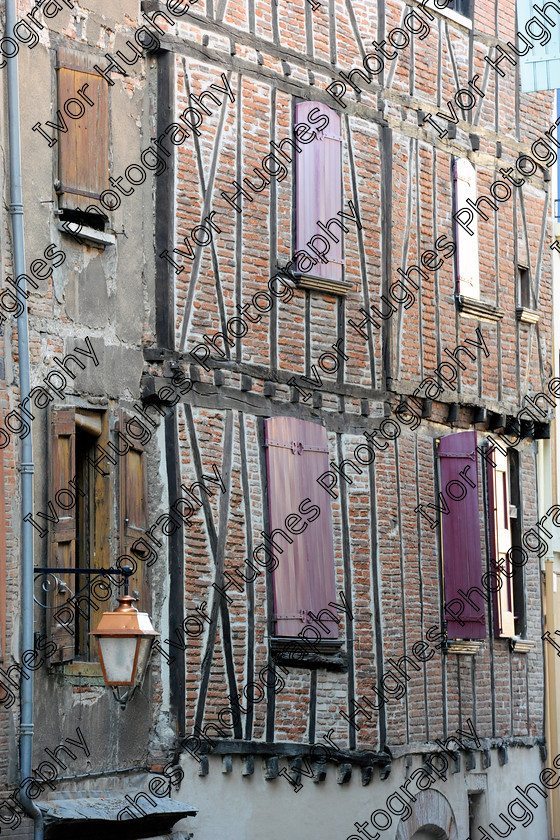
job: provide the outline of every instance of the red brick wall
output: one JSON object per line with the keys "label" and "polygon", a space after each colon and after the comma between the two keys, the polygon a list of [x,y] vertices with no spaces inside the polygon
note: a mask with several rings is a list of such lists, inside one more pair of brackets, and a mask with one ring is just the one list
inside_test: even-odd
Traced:
{"label": "red brick wall", "polygon": [[[360,438],[360,399],[368,399],[372,417],[382,417],[381,401],[396,402],[383,388],[382,343],[376,329],[371,348],[347,321],[362,319],[358,309],[378,302],[385,282],[397,280],[396,268],[411,266],[442,234],[453,240],[452,155],[469,157],[477,167],[479,196],[486,193],[500,166],[509,166],[552,122],[552,95],[545,93],[516,96],[517,70],[504,61],[505,79],[490,71],[477,124],[459,123],[455,140],[442,140],[428,123],[418,127],[417,108],[434,115],[477,72],[480,86],[495,31],[495,4],[477,3],[474,40],[464,27],[436,13],[428,37],[401,51],[390,87],[364,86],[359,103],[349,90],[342,110],[344,211],[354,199],[363,225],[363,250],[354,224],[345,238],[346,277],[355,285],[345,299],[319,292],[296,291],[292,300],[265,314],[229,352],[229,361],[213,350],[212,365],[223,369],[224,385],[214,390],[212,372],[199,368],[209,407],[204,408],[196,386],[189,396],[205,472],[219,457],[225,439],[226,405],[232,410],[234,431],[231,498],[223,560],[226,569],[239,568],[248,554],[247,530],[255,545],[263,525],[262,451],[253,414],[301,412],[302,417],[327,423],[331,458],[350,457]],[[413,512],[418,503],[434,500],[434,438],[453,431],[446,421],[449,401],[512,411],[529,389],[540,389],[551,350],[551,269],[547,249],[538,254],[548,184],[539,172],[487,222],[479,221],[481,298],[505,310],[500,324],[469,319],[457,313],[453,259],[425,281],[415,304],[391,318],[392,386],[397,394],[410,393],[445,356],[480,327],[489,351],[463,371],[459,398],[450,391],[416,433],[404,432],[398,442],[377,453],[372,485],[365,469],[333,504],[337,590],[344,586],[342,531],[344,505],[349,524],[356,699],[366,692],[377,676],[373,592],[378,585],[385,659],[402,655],[440,618],[438,537]],[[235,55],[213,24],[184,24],[184,58],[177,58],[177,116],[186,106],[183,60],[191,90],[200,93],[230,71],[236,102],[227,104],[223,131],[219,130],[220,108],[212,103],[196,144],[191,136],[178,150],[177,245],[202,218],[199,155],[206,185],[217,153],[211,205],[222,232],[202,251],[195,275],[187,258],[177,279],[177,337],[180,342],[186,305],[185,357],[205,336],[223,330],[237,303],[244,305],[292,255],[294,165],[287,164],[289,176],[252,195],[239,216],[219,194],[223,189],[231,195],[233,178],[251,177],[273,141],[289,136],[296,98],[317,99],[337,108],[324,89],[339,72],[363,66],[351,22],[343,3],[335,3],[336,39],[330,39],[327,6],[309,16],[299,3],[278,7],[279,43],[275,38],[270,4],[255,4],[256,40],[242,9],[228,3],[223,22],[236,44]],[[443,665],[438,653],[420,672],[411,671],[407,700],[387,706],[387,742],[417,742],[443,734],[445,715],[449,732],[471,715],[481,735],[542,735],[542,670],[539,648],[527,656],[509,654],[507,640],[495,640],[492,655],[487,641],[476,658],[449,655]],[[341,381],[323,374],[322,409],[294,408],[286,382],[290,375],[310,375],[310,365],[340,336],[349,359]],[[311,673],[291,668],[286,687],[276,698],[275,737],[280,740],[307,739]],[[206,523],[188,532],[185,545],[186,597],[196,602],[208,599],[214,571]],[[348,676],[318,670],[316,732],[333,727],[343,741],[349,732],[338,710],[347,707]],[[540,272],[539,329],[519,324],[515,318],[515,259]],[[246,683],[247,596],[230,588],[233,655],[238,690]],[[391,128],[392,209],[389,244],[383,230],[380,110]],[[229,694],[219,625],[204,720],[213,718]],[[525,528],[536,519],[535,463],[530,444],[522,445]],[[266,662],[264,577],[255,584],[255,674]],[[192,727],[205,637],[193,644],[187,658],[188,686],[187,730]],[[540,636],[539,572],[535,557],[527,568],[529,639]],[[365,48],[380,34],[373,4],[352,5]],[[239,416],[230,395],[239,391],[241,373],[252,375],[252,391],[239,397],[245,421],[245,460],[239,442]],[[502,41],[514,38],[514,2],[499,7],[498,34]],[[360,720],[359,745],[379,744],[378,722]],[[191,441],[182,434],[183,478],[193,481]],[[386,3],[386,32],[402,20],[403,3]],[[265,702],[256,706],[254,737],[264,737]],[[260,401],[264,380],[276,381],[274,403]],[[226,527],[216,495],[211,502],[216,530]],[[472,425],[473,413],[467,406],[458,415],[461,429]],[[383,279],[383,252],[390,247],[392,274]],[[469,133],[480,136],[480,150],[472,153]],[[312,18],[312,53],[305,36]],[[372,560],[377,550],[378,580],[373,577]],[[540,369],[537,340],[541,343],[545,371]],[[344,429],[338,454],[335,428]],[[208,49],[194,47],[204,32]],[[337,332],[337,318],[346,325],[346,334]],[[497,140],[504,146],[501,158],[495,157]],[[523,237],[525,217],[530,251]],[[497,726],[492,731],[492,702]]]}

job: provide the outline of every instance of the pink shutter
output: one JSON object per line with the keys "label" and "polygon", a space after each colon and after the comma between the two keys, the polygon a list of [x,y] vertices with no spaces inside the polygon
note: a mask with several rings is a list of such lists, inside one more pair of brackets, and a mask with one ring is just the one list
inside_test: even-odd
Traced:
{"label": "pink shutter", "polygon": [[494,447],[491,451],[491,458],[495,466],[489,460],[487,464],[490,537],[490,553],[491,567],[494,571],[497,563],[504,570],[500,575],[502,586],[500,590],[494,594],[494,627],[496,636],[510,638],[515,636],[512,568],[506,554],[511,547],[511,532],[509,516],[509,485],[507,465],[507,455]]}
{"label": "pink shutter", "polygon": [[[453,604],[451,612],[445,612],[448,638],[475,639],[486,637],[485,615],[486,604],[482,596],[486,594],[481,584],[482,564],[478,494],[477,441],[476,431],[469,431],[448,435],[439,441],[440,488],[450,512],[441,514],[441,525],[444,571],[444,589],[446,606],[456,598],[459,603]],[[451,496],[461,497],[460,485],[449,485],[450,494],[446,489],[451,481],[460,482],[467,490],[466,496],[456,501]],[[482,594],[476,592],[468,593],[469,588],[477,586]],[[478,610],[467,601],[468,596],[479,606]],[[468,466],[471,467],[462,478],[460,474]],[[472,487],[466,477],[477,486]],[[465,598],[459,591],[465,593]]]}
{"label": "pink shutter", "polygon": [[[292,545],[281,535],[276,535],[273,540],[282,550],[274,549],[278,565],[273,574],[276,635],[293,637],[301,633],[306,624],[311,624],[323,638],[338,638],[337,610],[327,604],[336,602],[331,508],[315,479],[329,468],[328,448],[326,430],[317,424],[286,417],[279,417],[266,420],[267,474],[271,533],[278,528],[292,540]],[[286,519],[294,514],[301,516],[301,523],[294,517],[288,521],[294,530],[300,530],[306,522],[307,526],[300,535],[292,534],[286,524]],[[310,613],[319,618],[324,627],[310,619]],[[330,612],[320,616],[320,611],[326,609]]]}
{"label": "pink shutter", "polygon": [[[469,160],[464,158],[456,158],[454,164],[455,190],[455,212],[464,209],[470,210],[473,219],[467,225],[475,233],[471,234],[455,221],[455,227],[457,254],[457,269],[458,293],[467,297],[480,299],[479,273],[478,215],[467,203],[467,198],[475,203],[477,195],[476,170]],[[460,216],[467,223],[467,213]]]}
{"label": "pink shutter", "polygon": [[[302,151],[295,154],[296,160],[296,251],[305,250],[315,258],[313,251],[309,251],[307,244],[313,235],[320,235],[331,245],[325,257],[327,263],[318,260],[316,265],[301,273],[311,276],[337,281],[342,281],[343,269],[342,253],[343,231],[337,226],[332,224],[332,234],[340,240],[336,243],[317,223],[325,224],[333,217],[347,227],[347,221],[337,215],[342,209],[342,163],[341,156],[342,144],[340,115],[324,104],[317,102],[301,102],[296,105],[296,125],[306,123],[317,133],[315,139],[305,144],[301,140],[297,141]],[[322,132],[313,128],[313,121],[317,122],[324,114],[330,122]],[[319,252],[326,251],[326,246],[319,240],[315,240]],[[306,139],[311,136],[309,132],[301,135]]]}

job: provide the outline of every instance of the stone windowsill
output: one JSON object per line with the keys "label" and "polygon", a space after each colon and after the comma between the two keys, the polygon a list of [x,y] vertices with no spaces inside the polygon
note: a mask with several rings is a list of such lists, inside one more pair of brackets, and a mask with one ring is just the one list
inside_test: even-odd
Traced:
{"label": "stone windowsill", "polygon": [[535,324],[539,322],[540,316],[538,312],[534,310],[524,307],[516,307],[516,317],[518,321],[529,324]]}
{"label": "stone windowsill", "polygon": [[480,320],[484,320],[494,322],[500,321],[504,315],[504,310],[489,303],[478,299],[474,299],[463,295],[457,295],[456,298],[458,307],[461,314],[467,316],[474,317]]}
{"label": "stone windowsill", "polygon": [[103,232],[87,226],[82,226],[77,234],[64,226],[64,222],[59,221],[58,226],[58,230],[63,233],[70,236],[76,240],[82,239],[87,243],[96,245],[103,249],[109,245],[116,245],[116,238],[115,234]]}
{"label": "stone windowsill", "polygon": [[331,294],[346,296],[348,292],[354,289],[354,283],[349,282],[342,280],[336,280],[320,277],[310,274],[298,274],[294,272],[294,275],[297,279],[297,287],[308,289],[314,291],[322,291]]}
{"label": "stone windowsill", "polygon": [[536,643],[526,639],[512,638],[510,641],[510,647],[512,652],[523,654],[529,653],[532,649],[536,647]]}
{"label": "stone windowsill", "polygon": [[451,640],[447,642],[445,650],[446,654],[476,655],[482,647],[484,643],[484,640]]}

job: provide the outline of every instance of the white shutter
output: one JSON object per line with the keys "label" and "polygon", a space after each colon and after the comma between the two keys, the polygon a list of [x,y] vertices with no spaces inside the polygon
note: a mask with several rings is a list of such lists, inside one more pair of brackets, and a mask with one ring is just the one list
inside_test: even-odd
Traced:
{"label": "white shutter", "polygon": [[469,234],[456,220],[457,269],[458,293],[467,297],[480,299],[479,272],[478,214],[467,204],[467,198],[475,202],[477,197],[476,178],[476,170],[467,158],[456,158],[454,164],[455,190],[455,212],[465,208],[471,210],[474,218],[468,225],[475,234]]}
{"label": "white shutter", "polygon": [[[560,18],[553,8],[547,13],[551,20],[555,20],[556,26],[543,20],[541,16],[532,14],[534,3],[530,0],[516,0],[517,12],[517,29],[535,46],[524,56],[519,58],[520,64],[521,84],[523,92],[530,92],[560,88],[560,26],[558,25]],[[551,38],[547,44],[543,45],[525,29],[525,26],[533,16],[549,30]],[[523,49],[527,46],[520,41],[519,49]]]}
{"label": "white shutter", "polygon": [[511,546],[511,534],[509,514],[509,485],[507,463],[507,455],[502,453],[497,447],[492,450],[492,459],[496,465],[491,470],[492,485],[490,498],[493,503],[490,513],[494,518],[493,537],[495,541],[494,551],[497,564],[508,574],[500,574],[502,585],[496,596],[497,616],[497,635],[510,638],[515,636],[513,592],[513,584],[512,577],[506,576],[512,574],[511,564],[507,559],[507,553]]}

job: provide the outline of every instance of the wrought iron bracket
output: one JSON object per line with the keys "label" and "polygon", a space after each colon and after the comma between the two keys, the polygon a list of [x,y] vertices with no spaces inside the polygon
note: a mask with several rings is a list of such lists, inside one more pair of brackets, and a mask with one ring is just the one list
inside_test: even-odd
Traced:
{"label": "wrought iron bracket", "polygon": [[103,568],[79,568],[73,567],[69,568],[63,567],[34,567],[34,573],[76,574],[117,576],[122,575],[124,578],[125,590],[124,594],[129,595],[129,577],[133,574],[133,570],[131,566],[126,565],[121,568],[111,568],[107,569]]}

